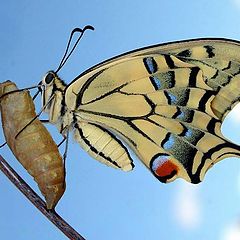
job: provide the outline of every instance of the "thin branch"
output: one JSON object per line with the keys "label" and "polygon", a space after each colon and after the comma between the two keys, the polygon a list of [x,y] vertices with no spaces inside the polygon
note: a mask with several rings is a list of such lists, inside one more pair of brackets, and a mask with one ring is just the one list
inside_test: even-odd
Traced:
{"label": "thin branch", "polygon": [[31,188],[15,171],[0,154],[0,169],[9,179],[35,206],[37,208],[57,227],[62,231],[62,233],[66,235],[69,239],[74,240],[86,240],[75,230],[63,219],[54,211],[56,210],[48,210],[47,211],[45,202],[34,192]]}

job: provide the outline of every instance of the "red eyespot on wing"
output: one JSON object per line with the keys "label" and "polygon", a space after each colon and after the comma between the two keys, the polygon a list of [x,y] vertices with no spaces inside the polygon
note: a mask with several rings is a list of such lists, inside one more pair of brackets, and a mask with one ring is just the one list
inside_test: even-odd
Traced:
{"label": "red eyespot on wing", "polygon": [[171,160],[170,156],[165,154],[158,154],[154,156],[151,162],[151,169],[156,177],[162,182],[166,182],[177,174],[178,170],[178,168]]}
{"label": "red eyespot on wing", "polygon": [[155,172],[158,176],[163,177],[171,175],[173,171],[176,171],[177,173],[177,167],[170,161],[168,160],[162,164],[156,168],[158,169],[155,170]]}

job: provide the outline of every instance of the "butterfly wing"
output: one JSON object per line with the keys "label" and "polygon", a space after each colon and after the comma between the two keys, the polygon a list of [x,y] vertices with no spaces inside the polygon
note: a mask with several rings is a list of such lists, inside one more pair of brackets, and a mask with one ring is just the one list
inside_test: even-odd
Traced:
{"label": "butterfly wing", "polygon": [[111,131],[122,138],[135,152],[141,160],[161,182],[168,182],[180,177],[194,183],[200,182],[209,168],[216,162],[228,156],[239,156],[240,147],[225,139],[220,131],[221,123],[228,112],[238,101],[238,95],[240,71],[240,43],[228,40],[218,40],[197,40],[160,45],[139,50],[117,57],[94,67],[76,78],[67,88],[65,97],[67,107],[74,112],[77,122],[83,122],[93,123]]}
{"label": "butterfly wing", "polygon": [[102,127],[95,124],[88,123],[79,121],[79,122],[75,124],[74,138],[83,148],[87,152],[94,158],[103,163],[114,168],[118,168],[123,170],[128,171],[132,170],[134,166],[132,158],[129,154],[127,149],[122,143],[116,136],[106,129],[102,128]]}

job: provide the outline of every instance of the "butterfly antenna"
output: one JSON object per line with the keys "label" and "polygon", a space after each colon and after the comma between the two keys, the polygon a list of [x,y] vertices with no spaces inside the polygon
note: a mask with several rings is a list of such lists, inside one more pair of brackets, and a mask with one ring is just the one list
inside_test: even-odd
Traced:
{"label": "butterfly antenna", "polygon": [[[83,29],[77,28],[73,29],[70,35],[66,49],[61,61],[56,71],[55,70],[56,74],[65,64],[75,49],[83,35],[86,30],[94,30],[94,27],[93,27],[89,25],[85,26]],[[70,45],[72,41],[73,36],[77,31],[78,33],[79,31],[80,35],[76,41],[70,52],[68,53]]]}

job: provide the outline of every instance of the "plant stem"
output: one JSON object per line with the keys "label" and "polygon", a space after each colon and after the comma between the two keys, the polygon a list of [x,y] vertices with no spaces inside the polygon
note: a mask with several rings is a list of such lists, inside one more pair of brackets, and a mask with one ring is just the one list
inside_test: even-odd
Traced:
{"label": "plant stem", "polygon": [[75,230],[62,218],[54,211],[56,210],[48,210],[47,211],[45,202],[35,193],[32,189],[16,172],[7,162],[0,154],[0,169],[17,188],[31,201],[33,205],[45,215],[55,226],[59,228],[62,233],[66,235],[69,239],[74,240],[86,240]]}

